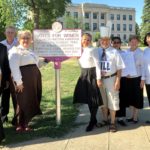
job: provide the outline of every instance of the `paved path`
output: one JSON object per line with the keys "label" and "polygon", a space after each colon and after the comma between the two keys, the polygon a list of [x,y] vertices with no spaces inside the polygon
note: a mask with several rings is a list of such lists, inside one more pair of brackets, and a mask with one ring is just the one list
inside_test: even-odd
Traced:
{"label": "paved path", "polygon": [[[45,138],[34,140],[17,144],[13,145],[9,145],[6,147],[2,149],[5,150],[10,150],[8,149],[17,150],[150,150],[150,125],[145,125],[145,120],[150,119],[150,109],[148,106],[147,100],[145,98],[145,109],[141,111],[140,116],[140,122],[137,124],[130,124],[129,123],[127,127],[122,127],[118,125],[118,132],[114,133],[112,133],[108,132],[108,127],[96,128],[91,132],[85,132],[85,129],[89,119],[89,114],[88,109],[86,105],[84,105],[81,107],[79,115],[77,119],[77,123],[78,122],[86,123],[85,124],[76,129],[64,137],[59,139]],[[98,113],[98,118],[101,118],[99,114],[101,113]]]}

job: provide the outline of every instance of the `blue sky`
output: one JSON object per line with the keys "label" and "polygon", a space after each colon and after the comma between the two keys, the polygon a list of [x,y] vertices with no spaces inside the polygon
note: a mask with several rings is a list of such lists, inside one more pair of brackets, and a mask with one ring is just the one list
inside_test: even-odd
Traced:
{"label": "blue sky", "polygon": [[81,3],[85,2],[90,3],[95,3],[104,4],[112,6],[116,6],[125,7],[135,8],[136,12],[136,22],[140,25],[142,21],[141,18],[144,4],[144,0],[72,0],[72,3]]}

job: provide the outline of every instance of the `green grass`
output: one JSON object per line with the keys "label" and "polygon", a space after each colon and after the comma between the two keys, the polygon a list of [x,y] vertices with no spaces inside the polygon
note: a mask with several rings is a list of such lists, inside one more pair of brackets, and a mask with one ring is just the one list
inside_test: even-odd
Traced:
{"label": "green grass", "polygon": [[[52,62],[45,66],[41,68],[42,77],[43,89],[41,107],[43,114],[44,115],[37,116],[32,120],[30,124],[34,129],[35,130],[27,133],[16,133],[15,129],[10,123],[4,124],[6,139],[2,144],[5,145],[25,141],[42,137],[61,137],[65,135],[67,133],[73,128],[77,126],[78,125],[74,122],[77,115],[78,111],[74,106],[72,103],[72,98],[75,85],[78,77],[80,73],[80,69],[76,60],[75,59],[71,59],[62,63],[62,66],[60,71],[61,91],[61,111],[62,121],[61,125],[57,126],[56,123],[56,115],[55,94],[55,71],[53,67],[53,63]],[[11,120],[13,115],[12,103],[9,115],[9,120]]]}

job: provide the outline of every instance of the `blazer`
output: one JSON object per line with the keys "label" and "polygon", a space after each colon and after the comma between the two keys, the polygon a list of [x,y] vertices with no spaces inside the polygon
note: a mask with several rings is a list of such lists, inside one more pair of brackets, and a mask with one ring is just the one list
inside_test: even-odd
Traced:
{"label": "blazer", "polygon": [[9,81],[11,73],[9,65],[8,56],[7,51],[7,47],[4,45],[0,43],[0,67],[2,74],[1,89],[3,89],[5,87],[6,81]]}

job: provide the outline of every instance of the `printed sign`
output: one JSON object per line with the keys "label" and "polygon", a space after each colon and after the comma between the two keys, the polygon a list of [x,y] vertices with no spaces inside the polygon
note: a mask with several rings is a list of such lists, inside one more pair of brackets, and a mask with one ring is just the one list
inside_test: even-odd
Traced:
{"label": "printed sign", "polygon": [[56,32],[52,30],[34,30],[33,33],[34,44],[34,48],[35,54],[36,52],[39,56],[46,57],[76,57],[81,56],[81,30],[79,29],[75,29],[73,30],[63,30],[60,32]]}

